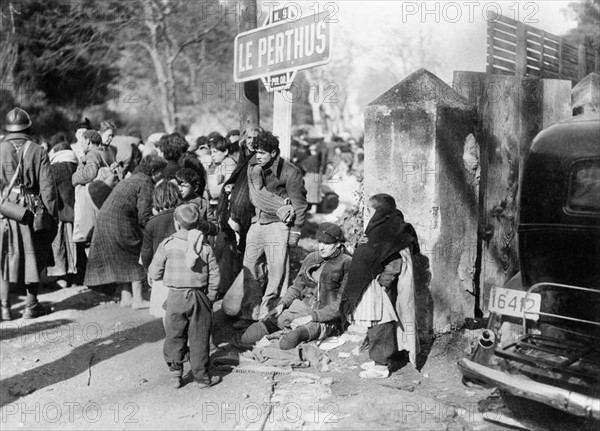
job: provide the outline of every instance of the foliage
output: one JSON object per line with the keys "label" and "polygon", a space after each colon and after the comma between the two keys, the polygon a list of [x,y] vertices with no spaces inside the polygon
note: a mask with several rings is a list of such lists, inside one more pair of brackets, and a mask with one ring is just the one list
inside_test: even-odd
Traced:
{"label": "foliage", "polygon": [[[6,70],[2,78],[3,82],[9,82],[22,101],[22,106],[27,107],[45,101],[48,105],[62,107],[72,116],[76,116],[78,112],[87,106],[103,102],[108,94],[110,85],[119,73],[114,66],[118,53],[112,47],[114,38],[110,27],[102,24],[102,13],[108,13],[108,9],[101,7],[94,7],[97,20],[90,19],[89,12],[86,6],[103,4],[98,1],[88,0],[79,3],[63,2],[56,0],[26,0],[19,2],[8,2],[8,9],[3,10],[3,19],[7,20],[10,15],[10,25],[2,25],[3,52],[13,50],[16,54],[11,70]],[[30,97],[35,94],[35,101]]]}
{"label": "foliage", "polygon": [[122,75],[137,76],[136,80],[147,82],[158,93],[148,94],[148,100],[157,104],[165,131],[174,131],[181,122],[185,123],[203,114],[213,114],[215,106],[219,111],[236,103],[236,97],[224,97],[226,90],[235,88],[231,76],[233,52],[233,40],[237,31],[235,14],[226,16],[214,12],[205,2],[195,1],[152,0],[136,0],[127,3],[130,10],[125,18],[126,24],[119,29],[120,48],[123,55],[132,60],[123,64]]}
{"label": "foliage", "polygon": [[586,1],[573,2],[569,4],[570,13],[577,22],[577,27],[568,32],[567,38],[577,44],[584,43],[586,37],[588,37],[592,47],[595,51],[600,51],[600,0],[584,0]]}
{"label": "foliage", "polygon": [[359,184],[359,188],[354,193],[357,198],[357,205],[347,209],[342,219],[342,227],[346,237],[346,243],[350,251],[352,251],[358,242],[359,238],[362,236],[364,229],[363,223],[364,203],[365,199],[364,192],[364,178],[358,178]]}

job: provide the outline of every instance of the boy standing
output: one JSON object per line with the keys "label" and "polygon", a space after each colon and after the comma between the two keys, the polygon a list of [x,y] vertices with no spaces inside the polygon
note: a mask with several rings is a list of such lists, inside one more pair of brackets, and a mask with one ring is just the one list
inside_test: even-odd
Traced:
{"label": "boy standing", "polygon": [[200,388],[207,388],[219,382],[220,378],[216,376],[211,377],[208,370],[210,345],[209,341],[212,322],[212,305],[218,289],[220,278],[219,269],[211,248],[204,240],[204,235],[197,230],[199,215],[198,207],[193,204],[185,204],[175,209],[174,218],[176,233],[167,238],[159,245],[148,271],[150,277],[154,280],[163,280],[164,285],[169,288],[166,304],[165,327],[166,337],[163,350],[164,357],[175,380],[174,384],[175,388],[183,387],[183,363],[189,358],[192,373],[194,380]]}

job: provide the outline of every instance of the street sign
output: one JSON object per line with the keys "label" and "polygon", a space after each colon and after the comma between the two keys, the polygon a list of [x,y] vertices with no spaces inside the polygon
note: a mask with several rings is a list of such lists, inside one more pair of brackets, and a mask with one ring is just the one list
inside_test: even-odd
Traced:
{"label": "street sign", "polygon": [[279,21],[287,12],[284,8],[273,12],[264,26],[237,35],[235,39],[234,56],[234,82],[242,82],[265,78],[267,90],[271,91],[289,88],[293,79],[292,72],[329,63],[331,39],[329,19],[329,12],[325,11],[315,15],[314,14],[291,21],[295,17],[289,17],[284,21]]}
{"label": "street sign", "polygon": [[289,89],[296,75],[296,70],[291,72],[286,72],[279,74],[272,75],[265,77],[261,78],[268,92]]}

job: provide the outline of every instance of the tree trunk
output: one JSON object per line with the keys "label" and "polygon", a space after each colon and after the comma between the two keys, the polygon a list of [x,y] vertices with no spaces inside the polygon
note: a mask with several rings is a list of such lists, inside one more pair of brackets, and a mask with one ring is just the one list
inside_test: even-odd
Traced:
{"label": "tree trunk", "polygon": [[[240,129],[242,131],[248,127],[259,126],[260,122],[259,103],[259,81],[248,81],[243,83],[243,96],[241,101],[241,105],[239,113],[240,119]],[[257,25],[256,12],[252,17],[248,18],[248,11],[257,11],[257,4],[256,0],[248,0],[243,3],[239,19],[240,19],[238,29],[240,33],[256,28]]]}

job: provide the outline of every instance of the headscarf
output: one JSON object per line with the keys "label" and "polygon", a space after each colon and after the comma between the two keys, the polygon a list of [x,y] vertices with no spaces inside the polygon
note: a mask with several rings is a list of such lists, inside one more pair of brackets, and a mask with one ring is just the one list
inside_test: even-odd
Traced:
{"label": "headscarf", "polygon": [[355,310],[368,286],[385,268],[386,260],[410,245],[412,254],[419,252],[418,239],[413,226],[405,222],[402,213],[398,210],[378,209],[370,221],[365,232],[369,242],[360,246],[355,250],[349,271],[348,278],[340,303],[340,313],[345,316],[349,315]]}

